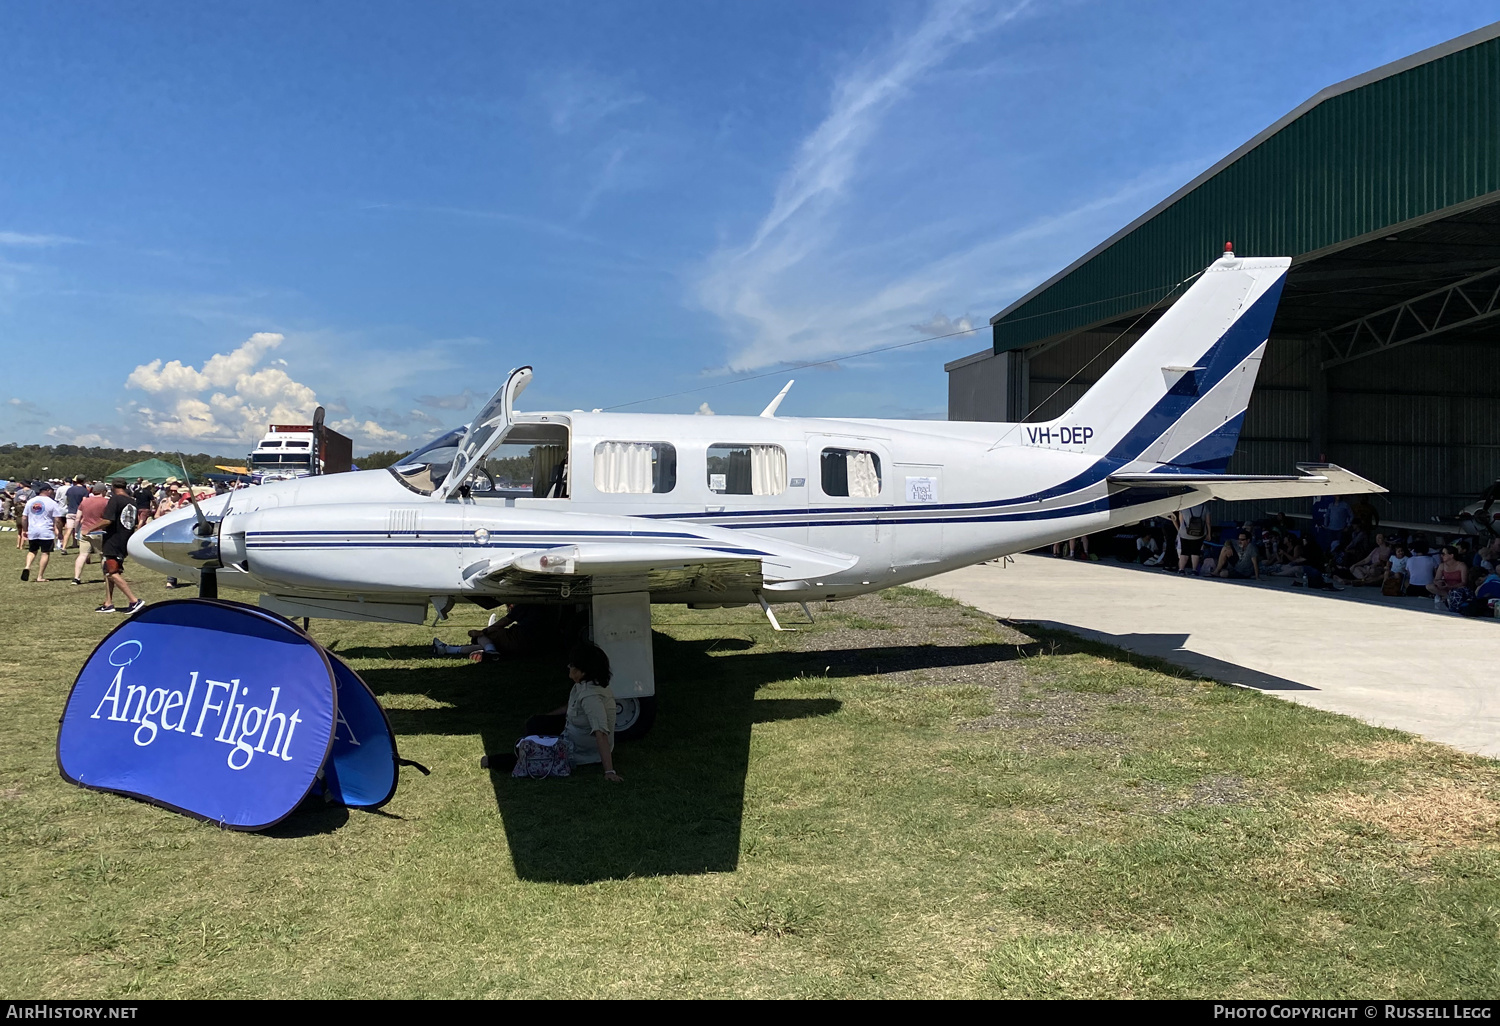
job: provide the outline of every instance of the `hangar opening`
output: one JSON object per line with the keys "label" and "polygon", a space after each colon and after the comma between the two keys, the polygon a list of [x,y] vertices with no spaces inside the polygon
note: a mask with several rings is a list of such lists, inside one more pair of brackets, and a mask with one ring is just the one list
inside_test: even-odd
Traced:
{"label": "hangar opening", "polygon": [[[1453,513],[1500,477],[1500,22],[1325,89],[1088,253],[992,318],[992,348],[949,363],[949,420],[1036,422],[1062,415],[1182,292],[1175,287],[1220,255],[1227,241],[1243,256],[1292,256],[1293,262],[1229,473],[1284,474],[1305,460],[1335,462],[1390,489],[1375,499],[1385,520],[1420,521]],[[1221,503],[1220,522],[1250,518],[1289,505]]]}

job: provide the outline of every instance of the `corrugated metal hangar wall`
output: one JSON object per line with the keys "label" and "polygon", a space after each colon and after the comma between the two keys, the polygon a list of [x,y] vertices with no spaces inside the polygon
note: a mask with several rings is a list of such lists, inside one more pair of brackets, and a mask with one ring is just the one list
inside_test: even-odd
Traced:
{"label": "corrugated metal hangar wall", "polygon": [[[1214,259],[1227,239],[1244,255],[1292,255],[1293,264],[1238,447],[1228,472],[1289,474],[1296,463],[1326,459],[1373,479],[1391,490],[1377,501],[1386,520],[1422,521],[1457,510],[1500,476],[1500,28],[1500,23],[1323,91],[1084,257],[993,318],[994,347],[950,364],[950,420],[1034,421],[1060,417],[1158,316],[1178,283]],[[1224,505],[1221,519],[1243,519],[1298,504]]]}

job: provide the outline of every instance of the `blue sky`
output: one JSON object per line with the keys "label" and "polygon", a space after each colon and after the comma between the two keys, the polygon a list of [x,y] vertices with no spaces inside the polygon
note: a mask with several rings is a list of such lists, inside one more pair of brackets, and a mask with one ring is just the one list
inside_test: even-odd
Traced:
{"label": "blue sky", "polygon": [[[0,13],[0,317],[0,439],[241,452],[269,419],[291,419],[321,401],[361,449],[412,447],[442,425],[461,423],[516,364],[538,369],[523,408],[603,408],[702,386],[718,387],[630,408],[661,412],[757,413],[785,378],[726,384],[734,378],[985,324],[991,315],[1323,87],[1500,18],[1495,3],[1210,4],[1089,2],[654,2],[646,3],[9,4]],[[797,372],[782,414],[942,418],[947,397],[943,362],[986,346],[986,332]]]}

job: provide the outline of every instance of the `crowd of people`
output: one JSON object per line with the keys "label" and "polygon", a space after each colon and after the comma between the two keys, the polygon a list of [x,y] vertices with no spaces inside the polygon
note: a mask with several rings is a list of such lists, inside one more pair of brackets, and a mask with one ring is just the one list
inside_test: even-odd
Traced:
{"label": "crowd of people", "polygon": [[1500,537],[1478,538],[1464,536],[1436,547],[1426,534],[1382,527],[1375,507],[1363,495],[1353,505],[1343,496],[1330,496],[1315,502],[1311,521],[1295,521],[1283,513],[1216,531],[1208,504],[1185,508],[1168,518],[1144,522],[1133,535],[1133,547],[1120,552],[1122,558],[1176,573],[1231,579],[1291,578],[1292,585],[1331,591],[1376,586],[1387,596],[1428,599],[1439,609],[1471,616],[1492,616],[1500,605]]}
{"label": "crowd of people", "polygon": [[[92,481],[79,474],[72,479],[8,483],[0,493],[0,520],[14,525],[18,548],[26,553],[22,582],[49,583],[48,570],[53,557],[74,555],[71,584],[82,586],[84,569],[98,558],[104,572],[105,599],[96,609],[97,613],[134,612],[145,604],[131,589],[124,573],[129,537],[145,523],[214,494],[210,488],[193,489],[172,477],[159,486],[143,479]],[[116,591],[126,601],[118,607],[115,602]],[[169,578],[168,587],[176,586]]]}

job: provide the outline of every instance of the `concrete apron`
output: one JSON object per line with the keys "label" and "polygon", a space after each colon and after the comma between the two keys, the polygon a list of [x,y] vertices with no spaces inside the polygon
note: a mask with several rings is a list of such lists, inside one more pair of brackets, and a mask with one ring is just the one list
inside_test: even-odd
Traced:
{"label": "concrete apron", "polygon": [[1024,555],[1005,566],[985,563],[924,581],[923,586],[1004,619],[1038,623],[1170,661],[1211,679],[1258,689],[1289,700],[1417,734],[1480,755],[1500,758],[1500,710],[1494,698],[1500,671],[1500,622],[1433,613],[1429,600],[1344,601],[1331,595],[1286,589],[1285,582],[1259,584],[1188,577],[1121,566]]}

